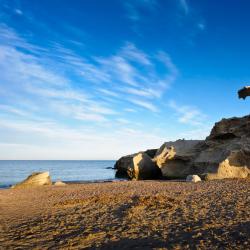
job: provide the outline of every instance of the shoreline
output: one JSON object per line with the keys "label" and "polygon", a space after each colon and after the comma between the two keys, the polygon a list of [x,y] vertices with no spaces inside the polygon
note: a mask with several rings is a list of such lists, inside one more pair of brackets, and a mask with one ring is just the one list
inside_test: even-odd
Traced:
{"label": "shoreline", "polygon": [[[96,180],[83,180],[77,181],[79,180],[75,181],[63,181],[64,183],[68,185],[77,184],[84,184],[99,183],[116,182],[126,181],[130,181],[128,179],[116,178],[112,179]],[[16,183],[8,185],[0,185],[0,190],[9,189],[14,185],[18,184]],[[55,186],[54,185],[56,181],[53,181],[51,186]]]}
{"label": "shoreline", "polygon": [[[123,178],[116,178],[114,179],[95,180],[91,180],[73,181],[64,181],[62,182],[68,185],[78,185],[89,184],[114,183],[125,182],[129,182],[134,181],[129,179]],[[147,180],[140,180],[139,182],[143,181],[145,182],[149,181],[150,182],[155,182],[153,181],[160,182],[186,182],[186,180],[184,179],[173,179],[161,178],[163,179]],[[18,184],[16,183],[15,183],[11,185],[0,185],[0,190],[12,189],[11,188],[12,186]],[[46,186],[44,187],[53,187],[56,181],[51,182],[54,184]],[[33,187],[29,187],[30,189],[35,188]],[[39,186],[42,187],[44,186]]]}

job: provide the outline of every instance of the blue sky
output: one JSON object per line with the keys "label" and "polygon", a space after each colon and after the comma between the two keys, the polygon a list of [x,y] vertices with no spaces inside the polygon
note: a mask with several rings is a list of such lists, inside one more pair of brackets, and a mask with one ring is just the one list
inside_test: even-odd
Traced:
{"label": "blue sky", "polygon": [[0,159],[115,159],[123,155],[145,149],[159,147],[163,142],[180,138],[199,139],[206,137],[214,123],[224,117],[241,116],[249,113],[249,100],[243,101],[237,99],[237,90],[243,86],[249,84],[250,32],[250,2],[246,0],[201,0],[83,0],[51,0],[0,0]]}

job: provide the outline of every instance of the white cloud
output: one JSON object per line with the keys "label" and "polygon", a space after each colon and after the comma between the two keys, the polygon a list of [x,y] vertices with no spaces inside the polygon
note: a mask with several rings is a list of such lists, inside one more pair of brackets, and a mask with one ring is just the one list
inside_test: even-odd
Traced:
{"label": "white cloud", "polygon": [[157,112],[159,111],[157,107],[153,104],[150,102],[137,99],[130,98],[129,101],[130,99],[130,103],[131,102],[148,110],[152,112]]}
{"label": "white cloud", "polygon": [[115,97],[119,97],[119,93],[118,95],[117,93],[110,90],[105,89],[101,88],[96,89],[103,94],[108,96]]}
{"label": "white cloud", "polygon": [[199,126],[204,124],[206,117],[206,115],[204,114],[199,110],[195,107],[184,105],[175,104],[177,103],[174,101],[170,101],[169,103],[169,107],[170,107],[176,111],[178,118],[178,120],[180,123],[187,124],[194,126]]}
{"label": "white cloud", "polygon": [[153,65],[152,64],[149,58],[148,59],[148,55],[141,51],[136,48],[134,44],[130,43],[128,43],[122,48],[121,52],[124,57],[130,60],[137,62],[141,64],[149,65]]}
{"label": "white cloud", "polygon": [[152,98],[159,97],[160,95],[160,94],[157,90],[151,89],[145,89],[147,88],[142,89],[138,89],[130,87],[124,87],[126,88],[121,88],[120,90],[129,94],[137,95],[139,96]]}
{"label": "white cloud", "polygon": [[[136,130],[135,127],[138,121],[136,116],[131,123],[131,119],[138,111],[143,115],[144,110],[155,113],[160,111],[156,104],[155,100],[160,99],[162,95],[177,77],[178,72],[169,55],[165,53],[148,54],[141,50],[131,43],[126,43],[117,52],[105,57],[90,57],[78,55],[73,51],[60,45],[49,46],[45,49],[35,46],[26,39],[20,36],[7,26],[0,25],[0,49],[0,85],[1,109],[0,130],[0,137],[6,139],[0,143],[9,143],[8,149],[1,148],[3,155],[8,155],[13,159],[24,157],[28,158],[31,154],[37,159],[46,158],[76,158],[91,159],[98,158],[117,157],[121,154],[130,153],[151,147],[159,146],[161,139],[149,128],[142,127],[141,131]],[[23,144],[23,137],[30,146],[28,152],[17,146]],[[158,64],[166,68],[166,74],[157,71]],[[50,150],[42,150],[45,143]],[[15,147],[13,154],[9,147]]]}
{"label": "white cloud", "polygon": [[[127,127],[117,130],[109,132],[107,131],[98,131],[95,129],[78,127],[73,129],[53,122],[47,121],[40,122],[6,120],[2,119],[0,121],[0,134],[5,132],[6,128],[8,132],[8,137],[4,142],[0,142],[1,159],[86,159],[117,159],[123,155],[151,148],[155,148],[160,146],[162,142],[162,137],[153,134],[149,132],[145,132]],[[26,137],[26,143],[24,143],[18,139],[21,135]],[[17,135],[12,138],[12,134]]]}

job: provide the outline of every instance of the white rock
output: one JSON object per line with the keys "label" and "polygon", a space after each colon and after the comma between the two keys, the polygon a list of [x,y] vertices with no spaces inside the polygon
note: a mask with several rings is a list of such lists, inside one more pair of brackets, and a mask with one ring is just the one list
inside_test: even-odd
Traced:
{"label": "white rock", "polygon": [[194,183],[202,181],[201,180],[201,178],[197,175],[188,175],[186,179],[186,182],[194,182]]}
{"label": "white rock", "polygon": [[23,181],[11,187],[14,188],[19,188],[41,186],[50,185],[52,184],[51,179],[49,175],[49,172],[34,172]]}
{"label": "white rock", "polygon": [[67,184],[59,180],[57,181],[56,181],[54,185],[57,186],[63,186],[67,185]]}

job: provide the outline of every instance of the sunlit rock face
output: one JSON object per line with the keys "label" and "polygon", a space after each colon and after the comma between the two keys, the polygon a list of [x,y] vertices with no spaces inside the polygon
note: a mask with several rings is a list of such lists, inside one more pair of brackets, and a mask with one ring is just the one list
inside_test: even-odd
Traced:
{"label": "sunlit rock face", "polygon": [[14,188],[20,188],[33,187],[49,185],[52,185],[51,179],[49,175],[49,172],[37,172],[33,173],[29,176],[23,181],[11,187]]}
{"label": "sunlit rock face", "polygon": [[130,178],[132,179],[139,180],[152,179],[156,179],[160,177],[161,173],[160,169],[158,167],[154,161],[145,153],[139,153],[133,157],[133,168],[130,169],[129,174]]}
{"label": "sunlit rock face", "polygon": [[[246,116],[241,118],[237,118],[223,119],[219,122],[215,124],[209,136],[204,141],[198,140],[179,140],[172,142],[165,142],[155,153],[155,151],[149,156],[152,160],[161,171],[163,177],[170,179],[178,178],[185,179],[189,175],[198,175],[206,180],[230,178],[246,178],[250,176],[250,116]],[[122,171],[131,178],[139,179],[132,175],[136,172],[135,165],[133,159],[137,154],[123,157],[115,164],[118,171]],[[139,169],[142,171],[145,163],[145,169],[147,169],[148,161],[141,160]],[[150,177],[154,179],[155,175]],[[141,176],[142,180],[145,177]]]}
{"label": "sunlit rock face", "polygon": [[188,175],[196,174],[197,170],[193,166],[193,161],[197,156],[204,145],[204,142],[199,140],[179,140],[172,142],[167,142],[162,145],[157,152],[154,158],[154,160],[159,168],[161,169],[162,175],[168,178],[184,178]]}
{"label": "sunlit rock face", "polygon": [[206,149],[201,151],[201,152],[194,162],[194,165],[199,168],[199,167],[204,166],[204,178],[209,180],[211,179],[234,178],[245,178],[249,176],[250,172],[250,116],[244,116],[246,117],[238,118],[222,119],[220,122],[216,123],[212,130],[210,134],[205,141],[206,145]]}
{"label": "sunlit rock face", "polygon": [[[119,178],[131,178],[131,169],[132,171],[134,167],[133,162],[133,157],[142,152],[138,152],[140,153],[137,153],[121,157],[115,164],[114,169],[116,169],[116,177]],[[157,150],[158,149],[150,149],[142,153],[148,154],[147,155],[151,158],[153,158]]]}

